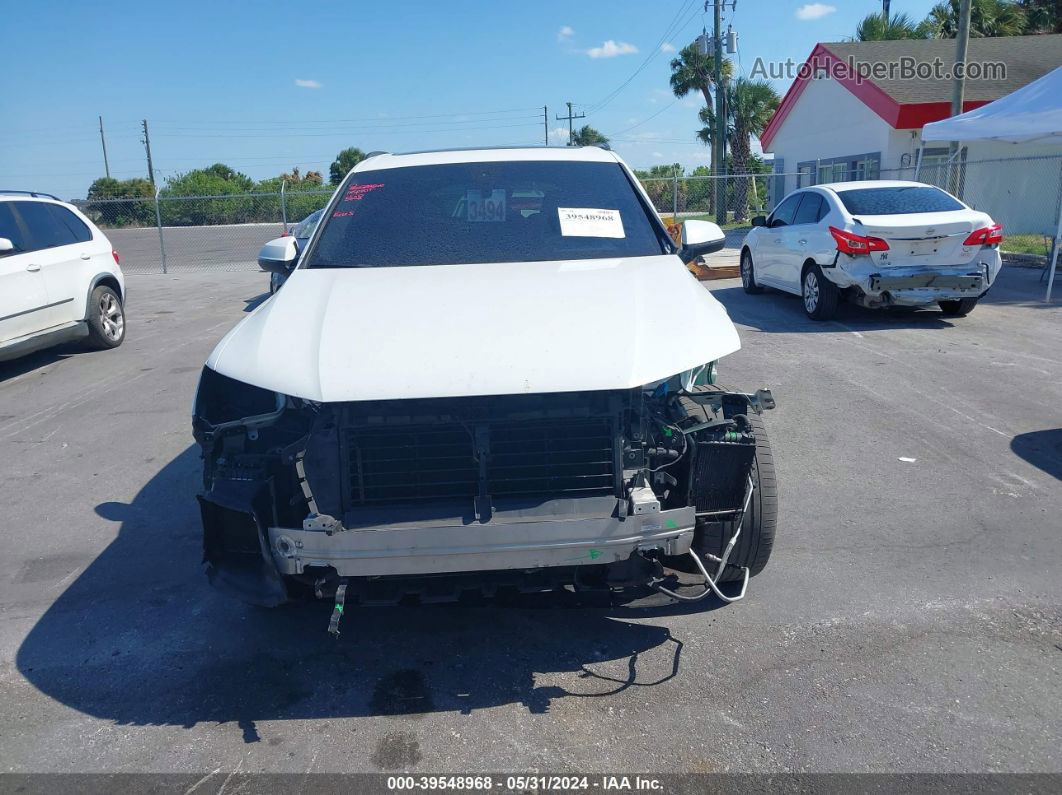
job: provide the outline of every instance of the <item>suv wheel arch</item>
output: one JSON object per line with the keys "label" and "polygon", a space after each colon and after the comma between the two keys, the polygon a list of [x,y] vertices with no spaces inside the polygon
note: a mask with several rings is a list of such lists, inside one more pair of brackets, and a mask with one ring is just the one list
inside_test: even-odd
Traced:
{"label": "suv wheel arch", "polygon": [[118,280],[113,274],[104,272],[96,275],[90,281],[85,295],[83,319],[88,320],[90,300],[93,290],[100,285],[111,288],[119,298],[123,305],[125,298]]}

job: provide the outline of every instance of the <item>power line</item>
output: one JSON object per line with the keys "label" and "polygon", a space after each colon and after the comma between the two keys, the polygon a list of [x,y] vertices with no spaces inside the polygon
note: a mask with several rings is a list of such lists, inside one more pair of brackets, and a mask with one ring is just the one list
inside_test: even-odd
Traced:
{"label": "power line", "polygon": [[[686,27],[693,18],[698,13],[697,0],[684,0],[683,4],[675,15],[651,52],[646,58],[625,81],[603,99],[588,108],[588,112],[592,114],[600,111],[607,105],[640,74],[651,61],[661,53],[661,47],[667,39],[673,36]],[[692,4],[694,11],[682,22],[676,26],[676,22],[688,11]]]}
{"label": "power line", "polygon": [[382,136],[489,130],[534,127],[538,127],[537,121],[505,125],[479,125],[434,129],[399,129],[395,130],[365,129],[360,130],[354,129],[340,130],[318,133],[294,133],[282,132],[257,134],[197,133],[158,133],[157,137],[196,139],[213,138],[236,139],[254,139],[299,138],[308,137],[312,138],[378,134]]}
{"label": "power line", "polygon": [[[479,111],[456,112],[437,114],[402,116],[386,116],[365,117],[349,119],[299,119],[300,123],[307,124],[324,124],[370,122],[385,122],[425,119],[433,119],[518,113],[526,113],[535,112],[536,119],[538,107],[524,107],[519,108]],[[157,120],[155,124],[251,124],[288,125],[291,121],[272,119],[238,119],[217,120],[197,119],[192,121],[172,120]]]}

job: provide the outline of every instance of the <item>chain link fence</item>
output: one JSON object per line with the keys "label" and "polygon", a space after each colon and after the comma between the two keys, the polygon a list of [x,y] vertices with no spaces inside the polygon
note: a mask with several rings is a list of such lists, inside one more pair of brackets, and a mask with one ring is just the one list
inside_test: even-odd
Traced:
{"label": "chain link fence", "polygon": [[236,270],[257,269],[257,254],[263,243],[280,235],[308,215],[325,206],[334,190],[326,189],[203,196],[171,196],[161,193],[154,197],[76,201],[77,206],[104,231],[121,256],[123,270],[130,273],[160,273],[195,270]]}
{"label": "chain link fence", "polygon": [[[130,273],[159,273],[194,270],[257,269],[257,252],[263,244],[327,203],[334,189],[324,189],[208,196],[171,196],[161,193],[156,197],[81,201],[77,206],[105,231],[121,255],[123,268]],[[986,212],[1004,226],[1004,252],[1046,260],[1050,256],[1062,201],[1062,156],[967,160],[962,157],[923,163],[916,178],[949,191],[974,208]],[[844,170],[832,164],[826,178],[816,180],[813,171],[689,176],[677,170],[673,176],[640,179],[656,209],[666,221],[700,218],[719,222],[727,234],[726,248],[708,259],[726,264],[735,259],[752,217],[769,213],[787,191],[819,182],[856,181],[868,179],[916,179],[915,166],[899,169],[861,168]]]}

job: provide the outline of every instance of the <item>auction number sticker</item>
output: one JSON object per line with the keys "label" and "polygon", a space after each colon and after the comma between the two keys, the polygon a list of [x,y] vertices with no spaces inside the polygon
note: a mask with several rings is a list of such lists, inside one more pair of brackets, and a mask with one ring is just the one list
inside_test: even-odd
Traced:
{"label": "auction number sticker", "polygon": [[466,195],[467,213],[468,222],[502,222],[506,220],[506,191],[502,189],[494,189],[489,195],[484,196],[481,190],[469,190]]}
{"label": "auction number sticker", "polygon": [[558,208],[559,218],[562,236],[618,238],[624,238],[625,234],[619,211],[614,209],[572,208]]}

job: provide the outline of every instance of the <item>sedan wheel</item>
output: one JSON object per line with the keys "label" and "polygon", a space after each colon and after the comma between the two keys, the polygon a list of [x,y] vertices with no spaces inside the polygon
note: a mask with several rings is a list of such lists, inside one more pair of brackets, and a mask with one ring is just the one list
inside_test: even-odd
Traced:
{"label": "sedan wheel", "polygon": [[828,320],[834,316],[839,298],[839,290],[835,285],[823,276],[818,265],[813,264],[806,269],[802,283],[802,296],[806,313],[811,318],[817,320]]}
{"label": "sedan wheel", "polygon": [[742,252],[740,260],[740,271],[743,289],[748,293],[753,294],[762,292],[763,288],[758,285],[755,279],[754,267],[751,254],[747,249]]}

